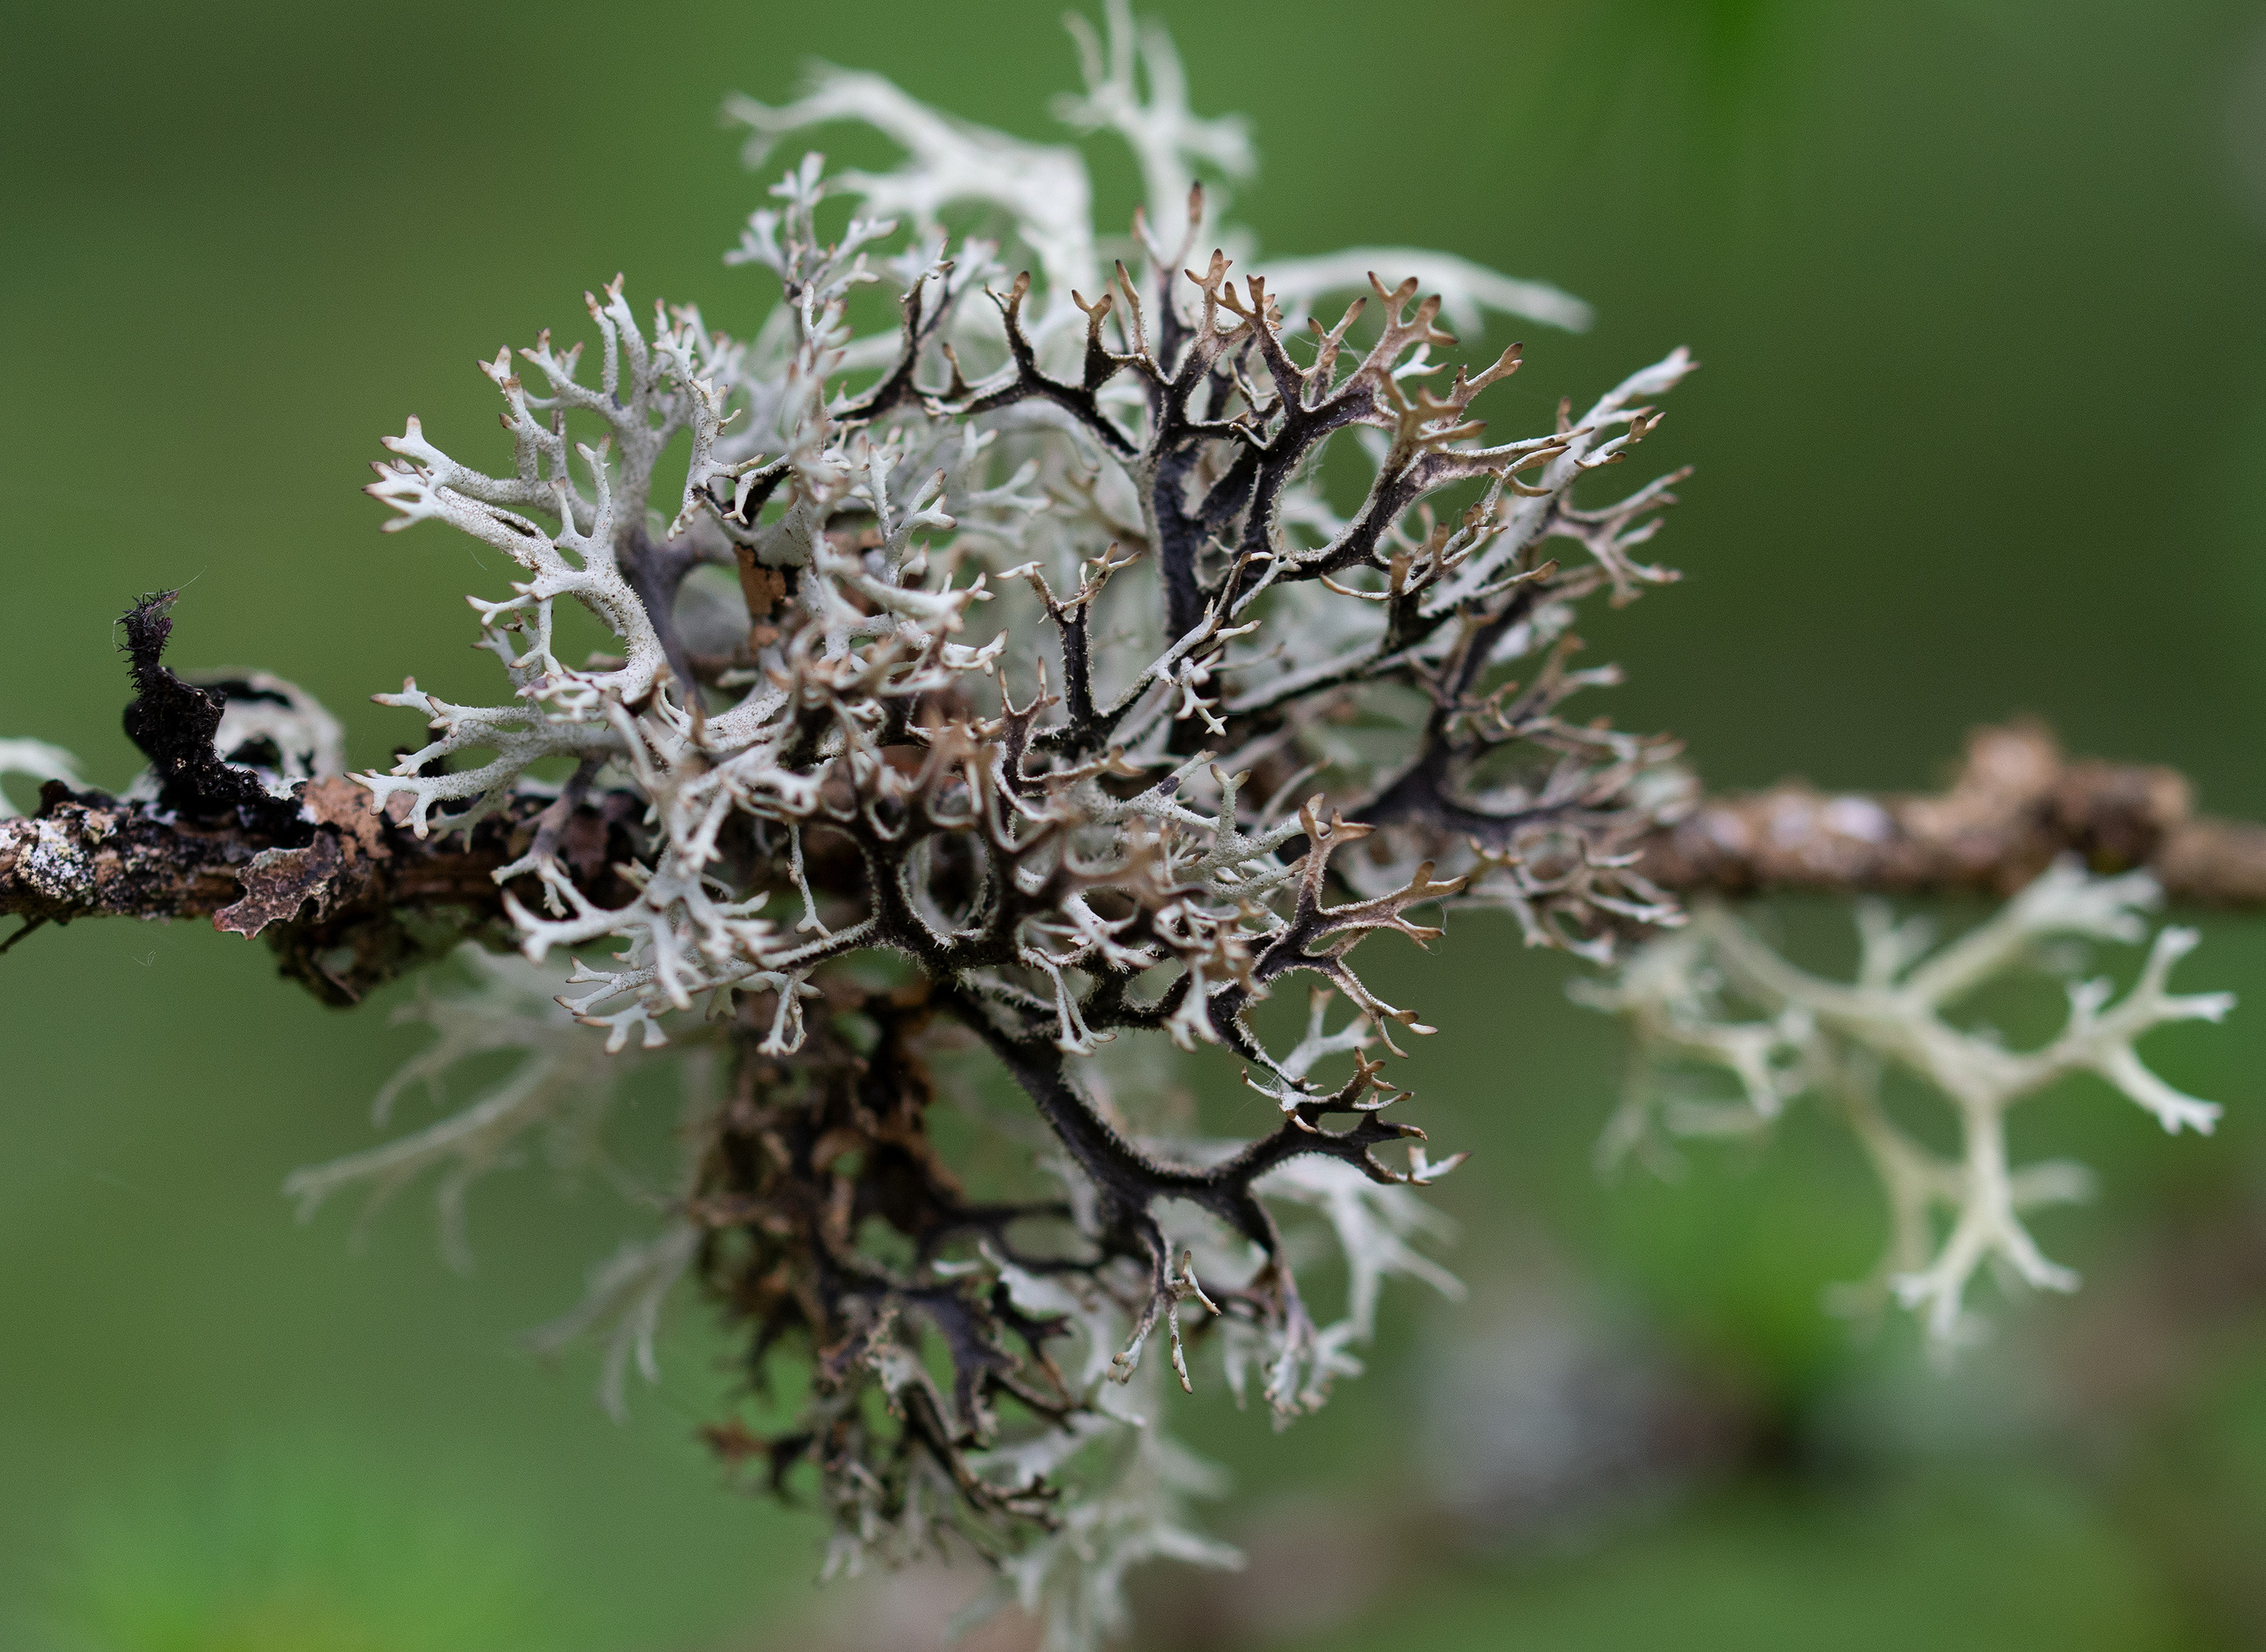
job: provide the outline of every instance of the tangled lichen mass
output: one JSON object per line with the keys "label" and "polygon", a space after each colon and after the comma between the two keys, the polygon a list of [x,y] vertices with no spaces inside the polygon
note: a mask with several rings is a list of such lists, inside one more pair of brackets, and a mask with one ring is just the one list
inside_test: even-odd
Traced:
{"label": "tangled lichen mass", "polygon": [[[1631,853],[1683,793],[1666,744],[1561,717],[1563,700],[1612,674],[1572,668],[1575,606],[1670,578],[1634,555],[1671,495],[1659,480],[1602,506],[1575,501],[1576,482],[1632,450],[1692,362],[1679,350],[1539,433],[1490,443],[1473,403],[1520,364],[1517,346],[1451,370],[1440,314],[1532,299],[1561,321],[1569,302],[1433,254],[1446,293],[1383,270],[1339,308],[1342,259],[1243,274],[1198,169],[1242,170],[1235,128],[1188,116],[1169,46],[1113,13],[1071,119],[1132,143],[1150,193],[1120,259],[1093,229],[1079,157],[944,120],[871,76],[830,75],[793,106],[734,106],[764,142],[822,121],[863,121],[906,149],[898,171],[830,176],[815,153],[788,169],[732,257],[778,280],[780,303],[752,341],[713,334],[689,308],[640,323],[618,279],[588,303],[597,359],[542,339],[485,367],[503,397],[513,463],[494,475],[460,462],[412,420],[370,491],[410,523],[446,522],[525,570],[507,597],[474,603],[515,694],[497,706],[450,705],[409,683],[384,702],[425,714],[435,738],[362,784],[422,833],[464,830],[560,764],[562,819],[591,788],[632,787],[649,808],[629,901],[594,899],[546,827],[498,877],[527,958],[574,957],[563,1005],[614,1049],[659,1047],[690,1011],[743,1028],[732,1099],[708,1123],[684,1202],[701,1267],[764,1354],[797,1343],[818,1372],[804,1424],[764,1446],[776,1473],[815,1460],[844,1541],[863,1547],[948,1518],[992,1545],[1055,1521],[1057,1475],[1001,1472],[1080,1448],[1159,1334],[1184,1385],[1195,1321],[1282,1417],[1319,1404],[1371,1311],[1319,1327],[1298,1290],[1270,1197],[1278,1187],[1331,1202],[1361,1275],[1437,1268],[1407,1248],[1400,1189],[1442,1174],[1378,1058],[1429,1028],[1367,987],[1350,954],[1379,931],[1424,943],[1443,905],[1506,906],[1534,940],[1603,956],[1615,928],[1671,913]],[[1064,1192],[1018,1205],[972,1202],[928,1143],[923,1037],[941,1020],[990,1049],[1049,1126]],[[1151,1036],[1232,1052],[1277,1122],[1239,1146],[1148,1142],[1078,1074],[1108,1041]],[[1312,1032],[1291,1050],[1268,1049],[1249,1012],[1298,975],[1319,978]],[[553,605],[578,600],[618,639],[615,655],[574,665],[554,651]],[[848,318],[869,282],[900,295],[895,330],[860,336]],[[879,952],[911,966],[913,985],[865,987],[838,968]],[[1322,460],[1335,442],[1362,455],[1366,486],[1341,499]],[[665,452],[688,450],[681,496],[653,498]],[[911,1243],[884,1261],[868,1224]]]}

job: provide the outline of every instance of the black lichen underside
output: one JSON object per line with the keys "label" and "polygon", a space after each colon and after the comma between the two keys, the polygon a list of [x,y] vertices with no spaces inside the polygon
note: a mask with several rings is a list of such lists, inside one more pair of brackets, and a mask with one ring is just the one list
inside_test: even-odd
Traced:
{"label": "black lichen underside", "polygon": [[160,786],[159,804],[186,821],[219,822],[233,818],[282,845],[304,843],[309,832],[295,803],[273,797],[252,771],[223,762],[213,744],[227,701],[223,692],[187,683],[161,662],[172,625],[169,611],[179,592],[170,590],[144,596],[121,618],[136,697],[123,711],[123,730],[149,759]]}

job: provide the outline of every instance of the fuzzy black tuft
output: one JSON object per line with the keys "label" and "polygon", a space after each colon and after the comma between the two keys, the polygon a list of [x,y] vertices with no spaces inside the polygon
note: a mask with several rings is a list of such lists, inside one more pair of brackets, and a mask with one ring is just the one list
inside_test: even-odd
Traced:
{"label": "fuzzy black tuft", "polygon": [[186,683],[161,662],[172,626],[171,613],[177,590],[145,595],[121,618],[136,697],[123,711],[123,731],[149,758],[160,785],[159,803],[185,819],[211,822],[237,818],[246,828],[285,842],[304,839],[307,829],[295,803],[273,798],[252,771],[223,762],[213,748],[227,699],[223,692]]}

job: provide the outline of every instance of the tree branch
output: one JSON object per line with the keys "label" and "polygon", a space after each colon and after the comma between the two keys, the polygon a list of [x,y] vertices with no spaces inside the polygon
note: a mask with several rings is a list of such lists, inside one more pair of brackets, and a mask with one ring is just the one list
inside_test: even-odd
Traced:
{"label": "tree branch", "polygon": [[[1946,792],[1877,796],[1823,793],[1798,780],[1756,793],[1710,798],[1643,844],[1638,868],[1647,879],[1679,894],[1744,895],[1785,889],[1839,894],[2008,893],[2024,885],[2058,855],[2075,853],[2099,871],[2147,866],[2177,904],[2245,910],[2266,907],[2266,825],[2194,815],[2189,785],[2176,771],[2136,764],[2067,759],[2036,725],[1983,728],[1971,736],[1964,767]],[[391,813],[370,813],[361,789],[341,778],[303,787],[294,830],[281,833],[233,820],[223,825],[189,822],[155,805],[73,791],[49,781],[34,816],[0,820],[0,912],[26,919],[26,930],[84,917],[212,917],[218,927],[267,935],[288,965],[327,1000],[349,1002],[408,958],[364,932],[357,956],[334,972],[291,968],[351,920],[391,932],[406,917],[454,914],[460,927],[479,927],[501,913],[501,891],[493,880],[538,830],[545,799],[530,798],[463,834],[418,838]],[[568,853],[594,876],[621,856],[608,842],[638,807],[627,793],[597,793],[574,812]]]}
{"label": "tree branch", "polygon": [[2235,909],[2266,906],[2266,825],[2196,815],[2189,781],[2171,768],[2065,758],[2043,727],[2028,724],[1981,728],[1971,735],[1963,767],[1948,790],[1934,794],[1824,794],[1796,780],[1762,792],[1713,798],[1644,844],[1639,871],[1664,888],[1685,894],[1798,889],[1838,894],[1977,892],[2006,895],[2025,885],[2059,855],[2075,854],[2098,872],[2149,868],[2176,904]]}

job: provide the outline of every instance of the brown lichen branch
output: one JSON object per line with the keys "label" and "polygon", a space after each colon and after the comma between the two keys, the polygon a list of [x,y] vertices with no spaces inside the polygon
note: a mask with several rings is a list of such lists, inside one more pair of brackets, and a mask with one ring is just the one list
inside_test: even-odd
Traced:
{"label": "brown lichen branch", "polygon": [[2065,757],[2050,733],[2036,723],[1979,728],[1970,735],[1964,764],[1950,787],[1939,794],[1824,793],[1797,780],[1751,793],[1712,797],[1646,842],[1640,866],[1646,878],[1683,895],[1802,890],[1843,895],[1972,892],[2007,895],[2026,885],[2058,857],[2074,854],[2097,873],[2148,868],[2175,904],[2248,910],[2266,904],[2266,825],[2195,815],[2191,783],[2171,768]]}

